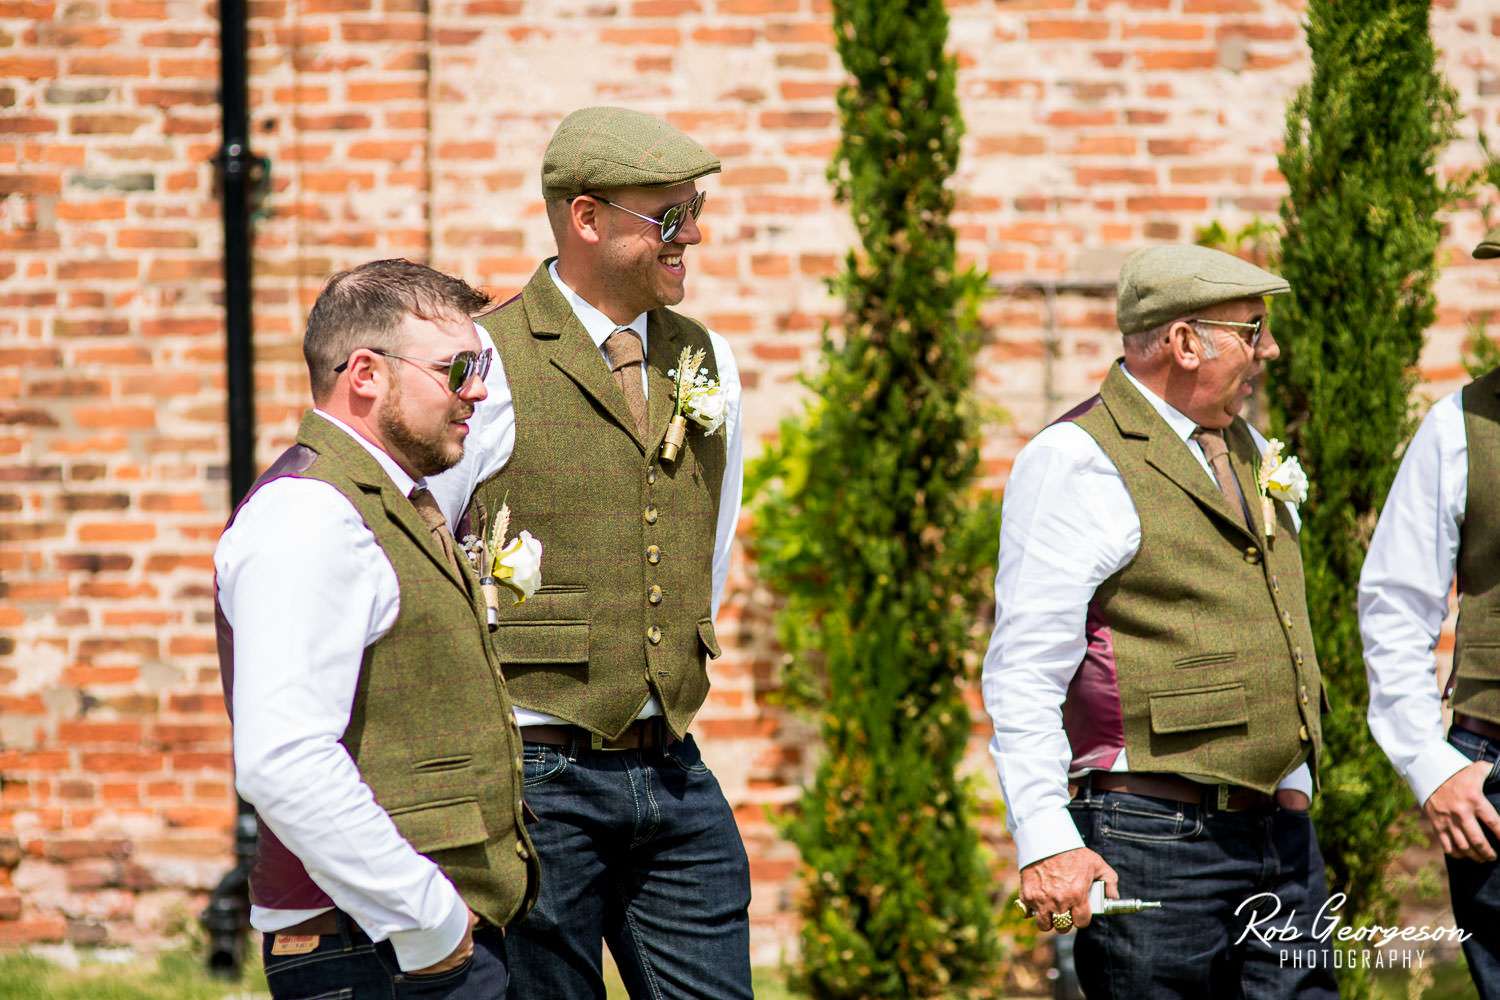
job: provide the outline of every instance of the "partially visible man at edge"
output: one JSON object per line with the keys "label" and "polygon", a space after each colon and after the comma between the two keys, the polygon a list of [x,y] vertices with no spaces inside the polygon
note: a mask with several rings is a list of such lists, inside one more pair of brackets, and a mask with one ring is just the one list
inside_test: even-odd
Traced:
{"label": "partially visible man at edge", "polygon": [[[1462,943],[1470,973],[1483,1000],[1500,1000],[1500,778],[1500,488],[1500,371],[1498,367],[1432,405],[1406,450],[1372,538],[1360,578],[1359,619],[1370,690],[1368,721],[1373,736],[1412,790],[1445,853],[1455,921],[1472,936]],[[1456,577],[1460,601],[1448,689],[1439,694],[1435,653]],[[1475,259],[1500,259],[1500,229],[1494,229],[1472,250]],[[1454,715],[1445,740],[1441,700],[1449,699]]]}
{"label": "partially visible man at edge", "polygon": [[358,1000],[412,996],[493,1000],[507,988],[502,926],[524,914],[537,892],[538,870],[521,817],[520,741],[497,660],[487,639],[482,600],[423,481],[461,456],[470,415],[486,395],[482,379],[490,357],[479,351],[473,316],[490,301],[463,282],[407,260],[376,261],[331,277],[310,312],[303,346],[316,407],[304,416],[294,445],[263,474],[232,516],[215,551],[220,664],[233,725],[237,788],[257,812],[261,830],[251,882],[252,925],[264,932],[265,969],[273,998],[344,995]]}
{"label": "partially visible man at edge", "polygon": [[[750,997],[748,861],[731,808],[688,730],[710,687],[705,661],[720,654],[713,622],[723,591],[740,503],[742,446],[739,375],[728,342],[670,307],[684,300],[690,248],[703,239],[696,220],[706,197],[696,181],[721,170],[719,161],[701,145],[660,119],[628,109],[592,106],[562,120],[543,155],[540,184],[559,255],[542,263],[519,296],[479,320],[498,357],[486,381],[489,393],[463,462],[433,482],[450,519],[467,510],[476,535],[508,505],[512,531],[529,530],[546,550],[545,585],[523,604],[504,609],[495,636],[525,740],[527,802],[540,818],[529,827],[543,864],[543,891],[531,915],[509,932],[513,1000],[581,1000],[603,996],[602,942],[607,942],[631,996],[643,1000],[735,1000]],[[673,375],[686,351],[701,353],[705,374],[721,386],[723,425],[691,423],[679,453],[669,459],[662,446],[676,407]]]}
{"label": "partially visible man at edge", "polygon": [[[1308,813],[1320,743],[1321,683],[1306,609],[1295,513],[1285,502],[1271,504],[1272,537],[1255,478],[1267,442],[1238,415],[1265,363],[1279,356],[1262,297],[1290,291],[1286,281],[1229,255],[1197,246],[1154,246],[1133,253],[1121,268],[1116,312],[1125,350],[1096,395],[1038,434],[1017,456],[1004,496],[996,584],[996,624],[983,668],[983,696],[995,727],[991,746],[1021,867],[1020,899],[1043,928],[1082,928],[1074,957],[1089,998],[1336,997],[1327,941],[1314,940],[1313,920],[1327,894],[1323,865]],[[1093,918],[1087,895],[1097,879],[1108,893],[1162,901],[1163,909]],[[1270,928],[1272,910],[1277,928],[1290,920],[1298,939],[1269,942],[1246,927]]]}

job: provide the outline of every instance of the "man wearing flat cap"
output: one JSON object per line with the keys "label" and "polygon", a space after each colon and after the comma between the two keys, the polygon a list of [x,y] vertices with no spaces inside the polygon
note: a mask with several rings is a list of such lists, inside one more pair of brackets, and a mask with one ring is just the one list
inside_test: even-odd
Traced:
{"label": "man wearing flat cap", "polygon": [[657,118],[625,109],[593,106],[564,118],[544,154],[540,181],[559,254],[541,264],[520,295],[480,319],[482,347],[494,346],[497,358],[486,380],[490,400],[475,418],[463,462],[432,485],[449,519],[479,536],[508,507],[510,533],[527,530],[543,545],[543,586],[523,603],[502,609],[492,636],[524,736],[525,799],[539,818],[528,827],[542,864],[542,893],[529,918],[508,932],[512,998],[556,1000],[603,997],[601,940],[607,943],[632,997],[726,999],[751,997],[748,933],[749,863],[730,807],[688,730],[710,687],[705,664],[720,651],[713,622],[723,591],[741,496],[742,444],[739,373],[726,340],[670,308],[684,299],[690,247],[700,243],[701,179],[720,170],[720,162],[697,142]]}
{"label": "man wearing flat cap", "polygon": [[[1405,452],[1373,536],[1359,582],[1359,619],[1370,690],[1368,721],[1374,737],[1411,788],[1446,856],[1455,922],[1472,935],[1463,945],[1470,971],[1482,998],[1500,998],[1500,878],[1496,865],[1500,834],[1500,605],[1500,493],[1494,485],[1500,476],[1500,369],[1495,369],[1432,405]],[[1445,689],[1439,688],[1435,653],[1455,579],[1459,596],[1452,665]],[[1472,252],[1482,260],[1500,258],[1500,229],[1495,229]],[[1453,713],[1445,740],[1442,702],[1446,698]]]}
{"label": "man wearing flat cap", "polygon": [[[1100,392],[1036,435],[1016,458],[1004,497],[996,581],[996,624],[984,663],[982,696],[995,725],[991,745],[1021,870],[1020,901],[1045,929],[1080,931],[1074,957],[1088,997],[1336,997],[1328,944],[1315,938],[1313,921],[1328,892],[1308,809],[1319,752],[1321,687],[1305,600],[1295,512],[1290,503],[1262,498],[1256,475],[1268,443],[1238,415],[1264,365],[1280,353],[1267,324],[1264,297],[1290,291],[1285,281],[1237,258],[1197,246],[1155,246],[1132,253],[1120,270],[1117,309],[1125,356],[1111,365]],[[1094,916],[1087,900],[1096,880],[1109,896],[1161,901],[1162,909]]]}

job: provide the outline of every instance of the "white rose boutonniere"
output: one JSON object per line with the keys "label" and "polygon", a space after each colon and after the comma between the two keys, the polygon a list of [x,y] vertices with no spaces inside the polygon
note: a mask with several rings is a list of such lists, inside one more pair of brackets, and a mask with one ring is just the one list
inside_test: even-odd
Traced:
{"label": "white rose boutonniere", "polygon": [[703,365],[705,353],[702,349],[693,352],[684,347],[676,368],[668,371],[668,376],[674,379],[675,395],[675,411],[662,447],[663,461],[674,462],[685,439],[688,420],[692,420],[707,434],[713,434],[722,427],[727,417],[728,405],[727,395],[718,380],[708,375]]}
{"label": "white rose boutonniere", "polygon": [[[514,595],[513,605],[521,604],[541,586],[540,564],[542,556],[542,543],[523,529],[514,539],[506,540],[511,515],[507,504],[502,504],[499,514],[491,525],[480,524],[481,536],[466,535],[462,542],[464,550],[479,577],[486,606],[487,623],[493,628],[498,626],[499,588],[503,586]],[[481,520],[488,520],[481,511]]]}
{"label": "white rose boutonniere", "polygon": [[1284,446],[1279,440],[1271,439],[1263,453],[1257,478],[1257,487],[1261,497],[1263,517],[1267,539],[1273,538],[1275,533],[1275,501],[1282,501],[1297,505],[1305,501],[1308,495],[1309,482],[1296,457],[1283,457],[1282,453]]}

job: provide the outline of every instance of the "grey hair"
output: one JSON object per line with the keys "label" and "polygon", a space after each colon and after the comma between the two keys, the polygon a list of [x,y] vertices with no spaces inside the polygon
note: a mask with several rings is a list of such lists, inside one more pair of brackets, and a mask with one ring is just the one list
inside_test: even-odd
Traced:
{"label": "grey hair", "polygon": [[1217,343],[1217,338],[1204,332],[1194,320],[1172,320],[1146,330],[1121,336],[1126,354],[1140,361],[1148,361],[1162,350],[1169,330],[1176,322],[1188,322],[1198,335],[1203,356],[1210,359],[1218,357],[1220,352]]}

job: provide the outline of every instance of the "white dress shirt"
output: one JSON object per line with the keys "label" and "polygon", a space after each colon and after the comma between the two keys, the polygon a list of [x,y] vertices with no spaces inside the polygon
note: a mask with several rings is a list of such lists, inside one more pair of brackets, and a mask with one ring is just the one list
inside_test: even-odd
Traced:
{"label": "white dress shirt", "polygon": [[[1018,453],[1004,492],[995,590],[996,622],[982,668],[982,696],[995,727],[990,748],[1006,803],[1008,827],[1016,844],[1019,868],[1084,844],[1067,808],[1071,747],[1062,723],[1062,704],[1084,655],[1086,611],[1098,586],[1130,562],[1139,550],[1142,529],[1130,493],[1118,470],[1096,441],[1074,422],[1060,422],[1043,429]],[[1182,440],[1218,489],[1198,442],[1188,440],[1197,425],[1140,383],[1121,366],[1128,379]],[[1285,778],[1280,786],[1312,794],[1311,772],[1305,763]],[[1109,770],[1129,770],[1123,748]],[[1264,451],[1265,439],[1251,427],[1257,447]]]}
{"label": "white dress shirt", "polygon": [[1406,450],[1378,522],[1360,575],[1358,609],[1370,695],[1367,718],[1372,734],[1421,803],[1470,760],[1446,741],[1434,650],[1448,611],[1465,511],[1468,467],[1466,437],[1460,392],[1454,392],[1432,406]]}
{"label": "white dress shirt", "polygon": [[[402,969],[420,969],[447,958],[468,931],[468,907],[439,867],[412,847],[378,803],[340,739],[348,727],[365,650],[388,632],[400,610],[400,588],[394,568],[351,502],[328,483],[286,476],[254,491],[220,539],[214,554],[219,603],[234,632],[233,742],[237,790],[342,911],[348,913],[375,942],[389,938]],[[408,493],[417,485],[388,455],[330,415],[316,411],[367,449],[401,491]],[[321,910],[281,910],[252,906],[251,925],[268,934],[297,924]]]}
{"label": "white dress shirt", "polygon": [[[464,456],[458,465],[430,479],[428,484],[450,524],[457,524],[479,484],[503,468],[513,454],[516,430],[514,404],[501,357],[496,353],[485,381],[488,395],[470,420]],[[726,437],[726,462],[722,482],[712,565],[712,616],[716,616],[726,583],[742,495],[743,465],[742,391],[739,370],[727,340],[710,330],[709,335],[721,386],[729,399],[724,430]],[[602,345],[617,325],[559,278],[555,260],[548,269],[551,277],[600,352],[601,362],[606,363]],[[566,724],[563,719],[517,707],[515,713],[519,725]],[[641,336],[643,349],[648,342],[648,314],[643,312],[627,326]],[[659,699],[652,694],[637,717],[641,718],[663,714]],[[488,331],[476,324],[482,349],[495,349]],[[546,539],[541,539],[544,549],[541,571],[544,586],[547,576],[545,551]],[[649,393],[644,365],[640,366],[643,391]]]}

